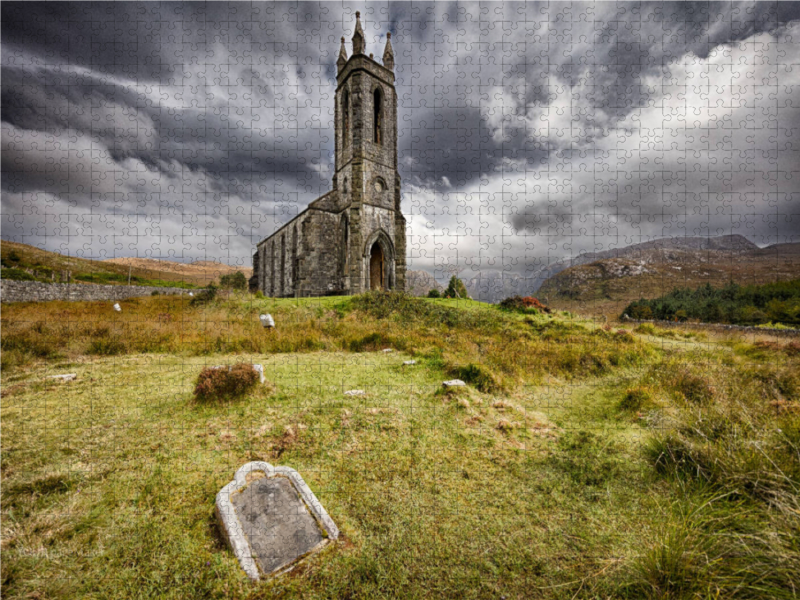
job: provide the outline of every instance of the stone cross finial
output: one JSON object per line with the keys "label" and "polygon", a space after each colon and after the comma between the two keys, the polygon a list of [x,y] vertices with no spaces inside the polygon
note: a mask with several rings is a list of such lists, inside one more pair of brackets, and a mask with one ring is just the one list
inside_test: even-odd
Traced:
{"label": "stone cross finial", "polygon": [[365,49],[365,39],[360,20],[360,12],[356,11],[356,23],[354,35],[352,39],[353,43],[353,55],[363,54]]}
{"label": "stone cross finial", "polygon": [[339,55],[337,61],[337,68],[340,73],[347,61],[347,56],[345,44],[345,39],[343,35],[341,38],[341,45]]}
{"label": "stone cross finial", "polygon": [[394,66],[394,58],[393,49],[391,43],[391,33],[387,33],[387,40],[383,56],[383,65],[387,68],[393,70]]}

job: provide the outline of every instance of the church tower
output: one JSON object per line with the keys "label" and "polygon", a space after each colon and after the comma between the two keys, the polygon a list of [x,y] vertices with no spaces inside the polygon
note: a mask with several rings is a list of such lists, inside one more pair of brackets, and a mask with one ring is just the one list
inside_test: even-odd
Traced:
{"label": "church tower", "polygon": [[334,294],[356,294],[371,290],[406,290],[406,222],[401,212],[401,183],[397,168],[397,97],[394,85],[394,55],[389,32],[381,63],[366,53],[366,40],[358,11],[352,42],[352,55],[348,58],[344,37],[337,58],[337,85],[335,95],[335,171],[332,190],[310,203],[306,209],[258,243],[253,259],[253,276],[250,282],[251,289],[272,297],[315,296]]}
{"label": "church tower", "polygon": [[346,267],[350,293],[358,293],[371,289],[405,289],[405,220],[400,211],[400,178],[397,171],[397,97],[394,85],[394,56],[389,32],[383,56],[383,64],[377,63],[372,54],[366,55],[366,42],[360,19],[360,13],[356,11],[356,23],[352,43],[353,55],[348,60],[343,37],[337,64],[337,88],[335,96],[335,165],[334,188],[348,200],[348,263]]}

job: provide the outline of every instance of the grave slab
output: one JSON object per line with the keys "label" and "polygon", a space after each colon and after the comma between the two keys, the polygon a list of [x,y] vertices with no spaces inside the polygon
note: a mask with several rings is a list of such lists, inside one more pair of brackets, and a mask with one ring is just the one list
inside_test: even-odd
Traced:
{"label": "grave slab", "polygon": [[223,535],[248,576],[255,581],[288,571],[304,558],[317,552],[339,536],[338,528],[298,473],[289,467],[274,467],[267,462],[255,461],[246,464],[237,471],[233,480],[219,491],[216,498],[216,513]]}

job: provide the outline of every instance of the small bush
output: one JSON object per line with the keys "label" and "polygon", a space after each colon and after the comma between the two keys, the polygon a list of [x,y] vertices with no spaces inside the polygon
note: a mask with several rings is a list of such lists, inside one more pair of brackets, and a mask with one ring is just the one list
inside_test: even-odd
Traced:
{"label": "small bush", "polygon": [[248,283],[244,274],[240,271],[236,271],[234,274],[227,274],[220,277],[220,286],[223,288],[239,290],[243,290],[247,289]]}
{"label": "small bush", "polygon": [[427,295],[428,298],[441,298],[441,294],[436,288],[429,290],[428,294]]}
{"label": "small bush", "polygon": [[461,366],[453,366],[449,369],[449,373],[454,377],[462,380],[466,383],[471,385],[480,391],[485,393],[489,393],[502,390],[503,386],[497,376],[485,365],[473,363]]}
{"label": "small bush", "polygon": [[462,280],[455,276],[452,276],[443,295],[446,298],[452,298],[469,299],[468,293],[465,285]]}
{"label": "small bush", "polygon": [[212,283],[204,290],[195,295],[190,302],[190,306],[201,306],[209,303],[216,299],[218,291],[218,288]]}
{"label": "small bush", "polygon": [[254,295],[255,299],[262,299],[265,297],[262,291],[258,290],[259,291],[256,291]]}
{"label": "small bush", "polygon": [[633,388],[628,389],[619,404],[620,409],[627,411],[639,411],[645,404],[651,400],[652,395],[649,389],[645,387],[638,386]]}
{"label": "small bush", "polygon": [[160,292],[156,290],[154,290],[151,294],[151,296],[159,296],[160,294]]}
{"label": "small bush", "polygon": [[120,340],[109,337],[102,337],[99,339],[93,340],[90,344],[86,354],[104,356],[110,356],[122,354],[127,351],[126,345]]}
{"label": "small bush", "polygon": [[521,312],[538,313],[539,311],[547,313],[551,313],[551,309],[542,303],[537,299],[529,296],[525,297],[517,296],[512,296],[500,301],[499,306],[503,309],[511,311]]}
{"label": "small bush", "polygon": [[703,403],[712,399],[715,394],[715,388],[706,378],[693,373],[685,368],[678,372],[674,385],[676,390],[682,394],[687,401],[697,404]]}
{"label": "small bush", "polygon": [[35,281],[36,279],[33,275],[21,269],[15,268],[3,268],[0,272],[2,279],[20,281]]}
{"label": "small bush", "polygon": [[239,397],[256,385],[259,380],[259,373],[249,364],[239,363],[231,367],[209,368],[203,369],[198,377],[194,392],[196,398],[202,400],[220,400]]}

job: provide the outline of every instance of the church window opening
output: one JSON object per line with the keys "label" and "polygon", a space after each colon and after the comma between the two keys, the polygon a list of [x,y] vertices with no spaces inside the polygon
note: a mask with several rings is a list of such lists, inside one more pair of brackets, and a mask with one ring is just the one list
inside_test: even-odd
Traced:
{"label": "church window opening", "polygon": [[344,134],[343,145],[345,146],[349,144],[350,136],[350,104],[349,93],[345,90],[342,103],[343,117],[343,136]]}
{"label": "church window opening", "polygon": [[374,93],[373,104],[374,113],[373,124],[373,142],[377,144],[382,144],[383,131],[383,117],[382,96],[380,90],[376,89]]}

